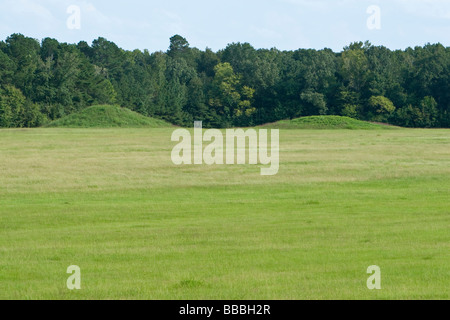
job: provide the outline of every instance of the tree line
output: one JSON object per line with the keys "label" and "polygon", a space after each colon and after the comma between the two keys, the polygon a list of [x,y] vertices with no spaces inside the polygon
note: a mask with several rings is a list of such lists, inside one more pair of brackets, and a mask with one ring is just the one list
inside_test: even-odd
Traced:
{"label": "tree line", "polygon": [[233,43],[216,53],[207,48],[203,51],[190,46],[187,40],[179,35],[172,36],[167,52],[130,51],[119,48],[115,43],[100,37],[90,45],[83,41],[76,44],[61,43],[54,39],[46,38],[41,41],[19,34],[13,34],[0,43],[0,127],[36,127],[96,104],[117,104],[147,116],[159,118],[180,126],[192,126],[193,120],[202,120],[205,127],[250,126],[311,115],[340,115],[368,121],[388,123],[408,127],[450,127],[450,48],[437,43],[394,51],[382,46],[374,46],[367,42],[354,42],[337,54],[329,49],[318,50],[304,49],[293,51],[282,51],[275,49],[256,49],[248,43]]}

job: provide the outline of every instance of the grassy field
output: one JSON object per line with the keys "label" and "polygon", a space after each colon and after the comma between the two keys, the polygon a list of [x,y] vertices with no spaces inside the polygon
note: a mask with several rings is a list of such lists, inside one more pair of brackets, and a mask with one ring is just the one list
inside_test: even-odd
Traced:
{"label": "grassy field", "polygon": [[[449,299],[450,269],[450,130],[281,130],[280,172],[275,176],[261,176],[259,166],[174,166],[169,155],[174,144],[170,140],[173,129],[48,129],[0,130],[0,299]],[[66,270],[71,264],[81,267],[82,290],[68,291]],[[382,290],[368,290],[366,269],[372,265],[380,266],[382,274]]]}

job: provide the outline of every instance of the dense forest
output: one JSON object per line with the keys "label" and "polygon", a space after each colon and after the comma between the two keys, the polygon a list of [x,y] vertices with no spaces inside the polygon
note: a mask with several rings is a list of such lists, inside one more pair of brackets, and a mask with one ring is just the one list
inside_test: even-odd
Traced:
{"label": "dense forest", "polygon": [[351,44],[338,54],[329,49],[318,50],[302,49],[294,51],[282,51],[275,49],[256,49],[247,43],[233,43],[216,53],[207,48],[203,51],[190,46],[186,39],[178,35],[170,38],[170,47],[166,52],[128,51],[103,38],[99,38],[90,45],[85,42],[74,44],[60,43],[51,37],[40,41],[20,34],[13,34],[0,44],[0,127],[35,127],[96,104],[117,104],[145,115],[163,119],[177,125],[192,126],[193,120],[202,120],[205,127],[217,127],[248,126],[312,115],[341,115],[363,120],[388,123],[408,127],[450,127],[450,48],[439,44],[428,44],[424,46],[393,51],[385,47],[359,42]]}

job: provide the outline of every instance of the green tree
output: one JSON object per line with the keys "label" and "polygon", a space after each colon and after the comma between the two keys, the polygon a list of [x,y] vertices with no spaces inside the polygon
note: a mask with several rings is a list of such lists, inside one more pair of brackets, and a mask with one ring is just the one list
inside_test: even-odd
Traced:
{"label": "green tree", "polygon": [[302,115],[306,116],[317,115],[326,115],[328,110],[326,103],[326,100],[323,94],[322,94],[308,90],[308,91],[302,93],[301,95],[301,99],[304,105],[303,112],[302,110]]}
{"label": "green tree", "polygon": [[20,117],[24,114],[24,107],[26,99],[20,90],[11,85],[7,85],[2,89],[0,91],[0,112],[2,115],[1,123],[3,127],[25,127],[25,120]]}
{"label": "green tree", "polygon": [[3,127],[38,127],[46,121],[46,117],[40,112],[39,106],[26,99],[26,98],[20,90],[12,86],[7,86],[0,90],[0,125]]}
{"label": "green tree", "polygon": [[232,125],[232,119],[234,111],[240,101],[241,97],[238,90],[238,86],[240,80],[238,75],[236,75],[231,65],[227,62],[218,64],[214,69],[215,75],[210,94],[209,104],[219,116],[224,126],[228,127]]}
{"label": "green tree", "polygon": [[434,98],[427,96],[420,103],[417,107],[409,105],[398,110],[396,114],[396,123],[402,126],[409,127],[436,127],[439,123],[437,117],[438,115],[437,104]]}
{"label": "green tree", "polygon": [[341,112],[341,115],[344,116],[356,119],[360,119],[360,106],[356,105],[346,104],[345,103]]}
{"label": "green tree", "polygon": [[14,126],[13,119],[13,112],[11,106],[10,98],[7,96],[5,90],[0,90],[0,127],[4,127],[8,128]]}
{"label": "green tree", "polygon": [[32,96],[34,88],[33,81],[34,81],[35,73],[38,67],[40,58],[40,44],[37,40],[18,34],[14,34],[6,39],[6,46],[4,51],[14,63],[16,67],[14,71],[14,76],[11,84],[22,91],[27,96]]}
{"label": "green tree", "polygon": [[170,38],[170,44],[168,52],[167,52],[169,56],[176,59],[177,58],[183,58],[188,59],[187,55],[191,54],[190,53],[189,42],[183,37],[179,35],[174,35],[174,36]]}
{"label": "green tree", "polygon": [[368,102],[369,111],[368,112],[369,116],[369,120],[384,122],[388,120],[395,111],[396,109],[394,105],[388,98],[381,96],[372,96]]}
{"label": "green tree", "polygon": [[204,85],[202,81],[199,77],[194,77],[189,83],[187,88],[188,90],[188,100],[185,107],[185,111],[192,117],[187,121],[191,120],[190,123],[193,119],[204,122],[206,127],[208,125],[211,119],[209,119],[207,106],[205,102],[206,100],[204,89]]}
{"label": "green tree", "polygon": [[420,127],[425,127],[429,128],[434,127],[438,125],[438,111],[437,107],[438,105],[434,97],[428,96],[423,99],[422,100],[420,104],[421,121],[419,124]]}
{"label": "green tree", "polygon": [[357,92],[361,92],[363,88],[366,84],[369,78],[370,69],[369,68],[369,62],[365,54],[365,48],[362,43],[356,43],[345,49],[341,56],[340,69],[340,73],[344,81],[344,84],[352,90]]}
{"label": "green tree", "polygon": [[209,104],[221,118],[223,125],[227,127],[232,125],[234,118],[238,122],[242,122],[244,117],[248,118],[256,111],[252,106],[252,101],[255,90],[247,86],[242,86],[240,82],[241,77],[235,73],[232,66],[227,62],[218,64],[215,68],[215,76],[212,85],[210,96]]}
{"label": "green tree", "polygon": [[16,68],[14,63],[9,57],[9,56],[2,51],[0,49],[0,85],[4,85],[11,84],[13,80],[14,74]]}
{"label": "green tree", "polygon": [[216,65],[220,62],[219,58],[211,49],[207,48],[204,53],[203,51],[197,61],[198,68],[198,72],[200,73],[204,73],[207,77],[214,77],[215,73],[214,69]]}

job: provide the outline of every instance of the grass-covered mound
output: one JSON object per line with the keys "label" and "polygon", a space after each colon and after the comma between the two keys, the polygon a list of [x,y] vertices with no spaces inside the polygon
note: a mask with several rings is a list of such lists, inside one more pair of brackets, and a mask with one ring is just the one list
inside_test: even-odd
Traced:
{"label": "grass-covered mound", "polygon": [[270,124],[264,125],[264,127],[276,128],[285,129],[354,129],[382,129],[389,128],[389,126],[362,121],[347,117],[337,116],[313,116],[309,117],[304,117],[291,120],[285,120]]}
{"label": "grass-covered mound", "polygon": [[77,113],[72,114],[52,122],[46,126],[49,127],[83,128],[112,128],[116,127],[133,128],[148,127],[152,128],[169,127],[172,125],[164,121],[144,116],[128,109],[117,106],[104,105],[88,107],[87,108]]}

